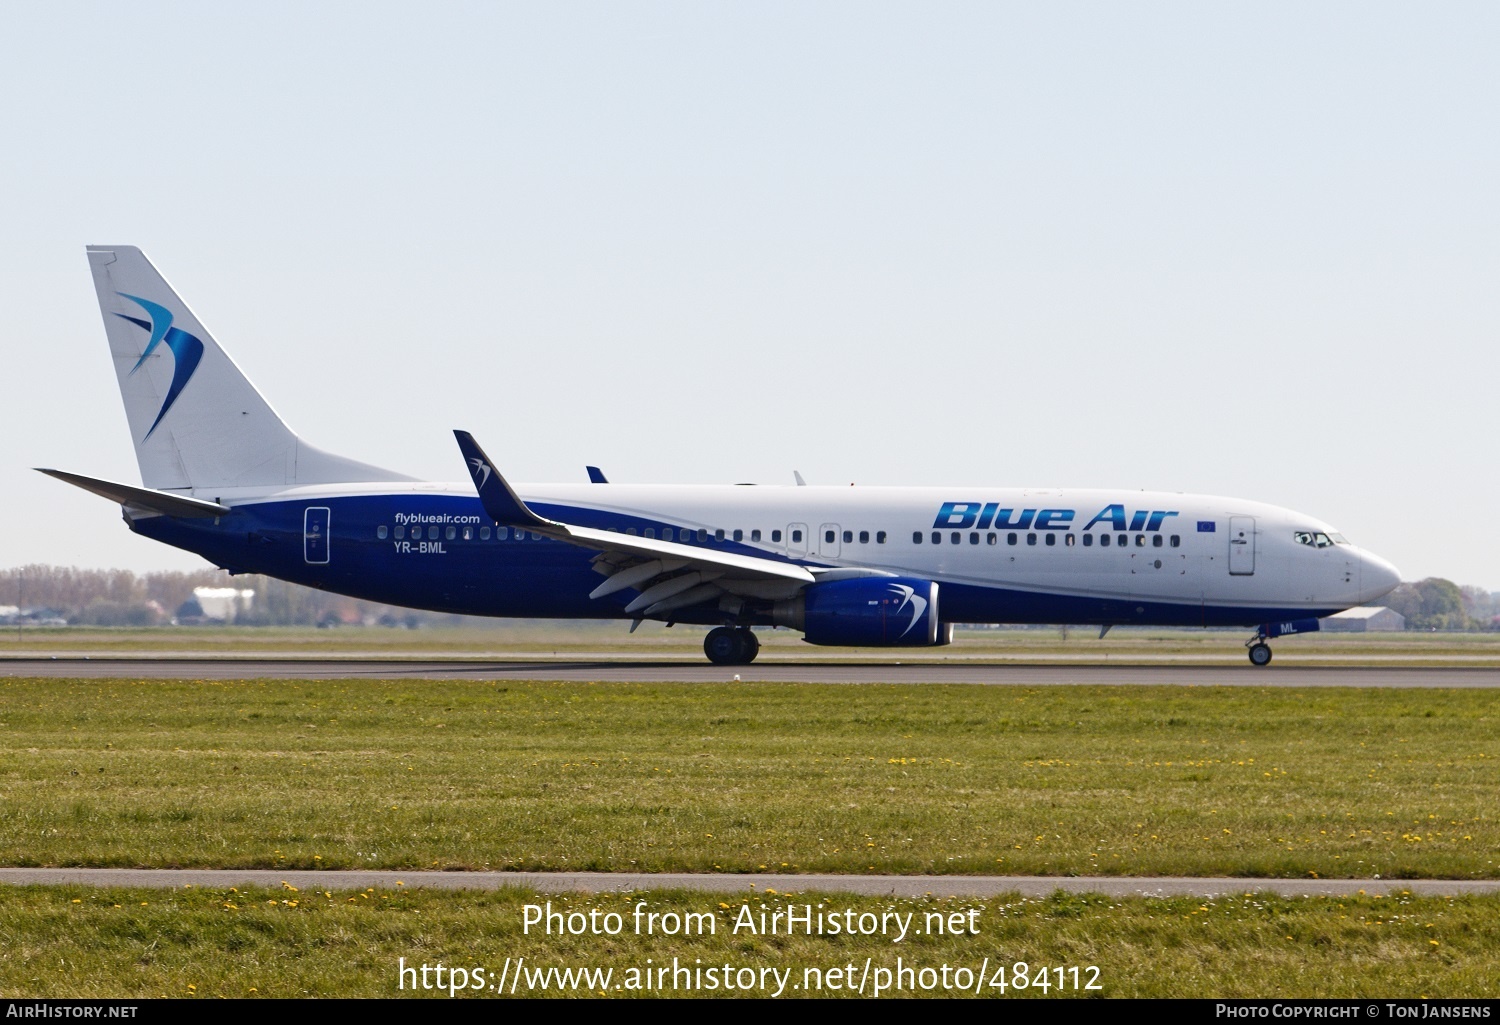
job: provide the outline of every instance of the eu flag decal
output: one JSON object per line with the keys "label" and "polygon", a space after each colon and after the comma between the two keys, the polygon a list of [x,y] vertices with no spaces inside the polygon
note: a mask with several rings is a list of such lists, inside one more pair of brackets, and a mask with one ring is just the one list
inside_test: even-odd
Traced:
{"label": "eu flag decal", "polygon": [[1215,521],[1207,521],[1199,520],[1197,523],[1197,531],[1201,533],[1212,533],[1216,531]]}

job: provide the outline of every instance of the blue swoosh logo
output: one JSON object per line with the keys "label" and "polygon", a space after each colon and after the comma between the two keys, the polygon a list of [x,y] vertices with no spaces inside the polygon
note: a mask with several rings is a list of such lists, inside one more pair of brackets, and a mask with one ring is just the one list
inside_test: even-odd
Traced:
{"label": "blue swoosh logo", "polygon": [[137,304],[151,316],[150,322],[123,314],[116,315],[150,332],[150,338],[137,362],[129,373],[134,374],[158,346],[164,342],[173,355],[175,366],[172,380],[165,400],[150,428],[141,441],[148,440],[194,373],[204,352],[204,346],[199,338],[172,326],[173,316],[171,311],[151,301],[120,292],[119,295]]}

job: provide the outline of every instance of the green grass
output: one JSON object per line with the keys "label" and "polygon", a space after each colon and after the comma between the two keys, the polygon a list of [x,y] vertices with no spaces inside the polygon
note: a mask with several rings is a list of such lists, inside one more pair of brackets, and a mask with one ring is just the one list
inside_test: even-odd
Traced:
{"label": "green grass", "polygon": [[[633,635],[619,622],[505,621],[478,626],[411,630],[349,627],[323,630],[297,627],[32,628],[0,630],[0,655],[30,653],[280,655],[331,656],[366,653],[391,656],[452,657],[595,653],[701,660],[704,628],[646,623]],[[958,631],[951,647],[891,651],[813,647],[791,631],[760,630],[764,659],[834,659],[852,661],[903,661],[1063,659],[1098,662],[1209,659],[1242,661],[1249,630],[1116,629],[1101,641],[1095,628],[1008,629]],[[1500,665],[1500,633],[1450,634],[1404,633],[1382,634],[1317,634],[1285,638],[1274,643],[1278,664],[1309,660],[1322,664],[1387,662],[1399,659],[1399,664]]]}
{"label": "green grass", "polygon": [[1500,696],[1493,691],[1150,687],[1040,688],[938,686],[577,684],[426,681],[145,681],[0,679],[0,865],[882,872],[1496,878],[1499,874]]}
{"label": "green grass", "polygon": [[[1096,978],[1105,997],[1490,997],[1500,985],[1500,897],[1284,899],[1250,894],[1228,898],[1147,900],[1062,895],[1030,900],[1015,895],[987,900],[800,895],[752,897],[661,891],[639,894],[541,896],[517,889],[495,893],[375,891],[155,890],[32,887],[0,889],[0,992],[9,997],[384,997],[414,994],[397,988],[399,962],[502,971],[506,958],[524,957],[531,968],[612,968],[609,996],[629,995],[627,970],[680,963],[789,971],[787,995],[804,995],[808,968],[826,970],[853,963],[858,979],[867,957],[875,970],[906,967],[976,969],[1025,961],[1032,979],[1042,966],[1078,968],[1081,983]],[[766,936],[732,932],[743,903],[755,914],[811,904],[827,913],[910,913],[918,929],[930,914],[979,910],[975,935],[844,936]],[[522,934],[523,904],[549,901],[560,911],[618,912],[624,927],[617,936]],[[631,910],[643,899],[651,912],[712,913],[714,934],[690,937],[635,934]],[[1075,996],[1072,975],[1065,990],[985,990],[985,996]],[[519,985],[516,996],[550,995]],[[415,993],[447,999],[446,990]]]}

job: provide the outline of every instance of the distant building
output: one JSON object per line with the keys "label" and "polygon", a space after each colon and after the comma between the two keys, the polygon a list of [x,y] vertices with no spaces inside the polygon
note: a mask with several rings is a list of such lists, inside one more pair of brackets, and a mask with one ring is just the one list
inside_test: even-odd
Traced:
{"label": "distant building", "polygon": [[193,592],[193,597],[201,610],[202,617],[207,620],[214,620],[229,623],[250,610],[255,594],[253,589],[197,587]]}
{"label": "distant building", "polygon": [[1325,631],[1340,632],[1397,632],[1405,630],[1405,617],[1387,607],[1358,607],[1321,619],[1321,629]]}

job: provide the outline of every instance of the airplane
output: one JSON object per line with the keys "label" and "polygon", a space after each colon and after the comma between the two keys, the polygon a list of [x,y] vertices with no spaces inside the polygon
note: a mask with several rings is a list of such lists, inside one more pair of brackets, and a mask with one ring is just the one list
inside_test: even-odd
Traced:
{"label": "airplane", "polygon": [[366,600],[451,613],[504,617],[646,620],[709,626],[703,651],[715,665],[748,665],[760,650],[755,628],[787,627],[814,645],[901,648],[947,645],[957,624],[1055,624],[1111,626],[1248,627],[1248,660],[1258,667],[1271,662],[1271,638],[1316,630],[1319,618],[1377,599],[1400,583],[1396,568],[1316,518],[1265,503],[1204,495],[1111,489],[843,486],[789,485],[642,485],[610,482],[593,466],[587,484],[511,484],[470,433],[453,432],[470,480],[458,484],[423,481],[315,448],[287,426],[140,250],[130,246],[88,246],[87,253],[143,482],[139,487],[51,469],[40,471],[119,503],[131,531],[202,556],[232,574],[257,573]]}

